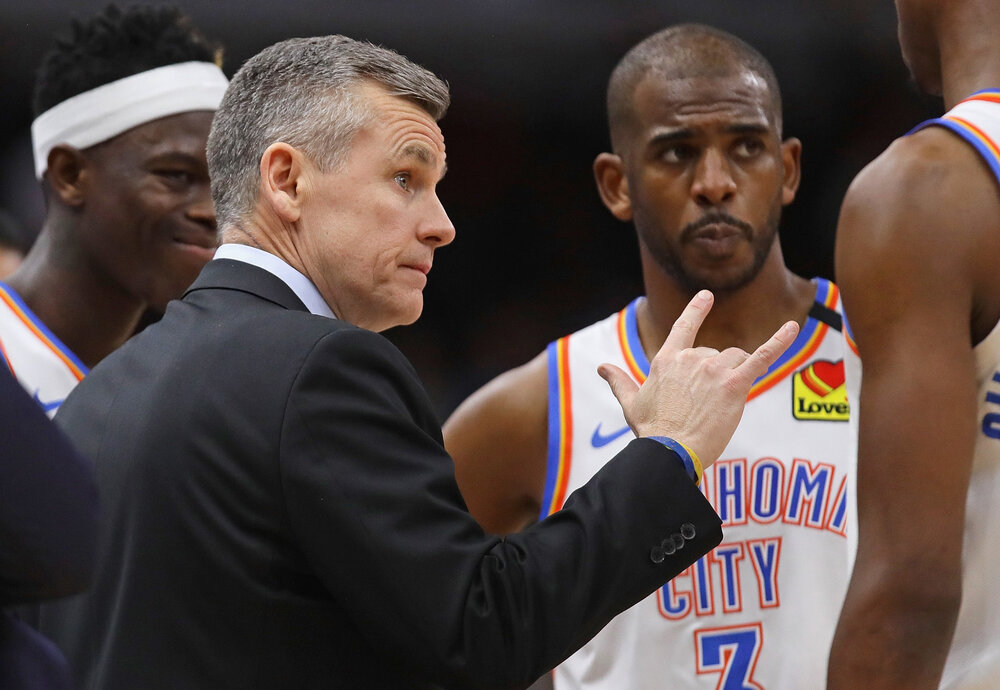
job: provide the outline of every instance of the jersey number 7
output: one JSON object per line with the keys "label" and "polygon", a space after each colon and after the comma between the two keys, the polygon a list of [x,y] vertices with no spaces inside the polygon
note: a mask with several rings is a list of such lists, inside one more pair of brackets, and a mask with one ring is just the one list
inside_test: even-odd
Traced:
{"label": "jersey number 7", "polygon": [[753,674],[762,643],[763,634],[761,623],[756,624],[705,629],[695,632],[697,674],[721,673],[716,690],[763,690],[762,686],[753,680]]}

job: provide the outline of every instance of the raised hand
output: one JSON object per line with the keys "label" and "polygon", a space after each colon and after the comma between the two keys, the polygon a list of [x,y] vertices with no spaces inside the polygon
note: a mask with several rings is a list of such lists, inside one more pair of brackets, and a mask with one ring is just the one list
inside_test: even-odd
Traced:
{"label": "raised hand", "polygon": [[711,348],[693,346],[697,334],[714,301],[712,293],[703,289],[689,303],[674,324],[664,343],[650,364],[650,374],[641,387],[619,367],[603,363],[597,370],[608,383],[622,407],[626,420],[637,436],[667,436],[682,443],[698,455],[704,468],[717,459],[727,445],[739,422],[751,387],[793,342],[799,330],[798,323],[789,321],[751,355],[738,348],[730,348],[720,352]]}

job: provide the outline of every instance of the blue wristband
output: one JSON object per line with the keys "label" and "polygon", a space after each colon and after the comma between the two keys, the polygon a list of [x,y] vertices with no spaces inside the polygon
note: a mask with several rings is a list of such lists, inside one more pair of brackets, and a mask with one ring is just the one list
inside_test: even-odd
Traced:
{"label": "blue wristband", "polygon": [[647,438],[654,440],[664,445],[675,452],[680,458],[684,465],[685,469],[689,476],[695,484],[700,486],[702,471],[700,460],[697,455],[683,444],[671,438],[664,436],[648,436]]}

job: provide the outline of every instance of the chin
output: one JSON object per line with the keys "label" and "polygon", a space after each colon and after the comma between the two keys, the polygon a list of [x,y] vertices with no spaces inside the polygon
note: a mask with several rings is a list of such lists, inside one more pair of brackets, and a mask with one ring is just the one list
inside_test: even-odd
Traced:
{"label": "chin", "polygon": [[380,315],[380,318],[373,319],[367,323],[355,323],[359,326],[375,332],[381,332],[395,327],[411,325],[418,320],[422,312],[422,299],[420,304],[413,308],[402,310],[398,310],[394,313],[388,313]]}
{"label": "chin", "polygon": [[411,325],[418,320],[422,313],[422,308],[399,318],[395,325],[404,326]]}
{"label": "chin", "polygon": [[702,289],[708,289],[718,296],[738,291],[750,283],[756,276],[756,272],[745,270],[726,272],[717,271],[699,275],[691,275],[686,282],[689,289],[693,294]]}

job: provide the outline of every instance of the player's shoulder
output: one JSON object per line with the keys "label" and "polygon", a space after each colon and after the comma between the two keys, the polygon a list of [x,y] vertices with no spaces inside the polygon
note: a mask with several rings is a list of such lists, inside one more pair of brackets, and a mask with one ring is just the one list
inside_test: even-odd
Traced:
{"label": "player's shoulder", "polygon": [[616,324],[621,312],[616,313],[552,341],[547,347],[526,363],[502,373],[484,386],[476,395],[500,396],[533,397],[540,396],[545,399],[552,361],[559,356],[553,353],[563,345],[569,347],[571,342],[574,351],[585,346],[592,340],[606,334],[609,330],[617,332]]}
{"label": "player's shoulder", "polygon": [[849,191],[849,196],[876,195],[886,203],[901,203],[905,208],[925,210],[939,209],[941,200],[950,196],[975,198],[979,187],[997,187],[979,153],[972,146],[945,128],[930,126],[895,141],[857,176]]}
{"label": "player's shoulder", "polygon": [[473,406],[501,404],[506,410],[528,410],[540,403],[543,407],[547,394],[547,374],[548,360],[547,353],[543,351],[525,363],[501,373],[473,394],[467,402]]}
{"label": "player's shoulder", "polygon": [[578,355],[582,352],[599,351],[601,346],[592,342],[596,339],[602,342],[615,333],[615,323],[620,315],[620,311],[555,340],[528,362],[503,372],[489,381],[467,398],[454,412],[445,425],[446,434],[464,425],[488,419],[497,425],[504,424],[508,427],[520,425],[537,427],[536,421],[547,417],[550,376],[557,373],[560,348],[564,352],[569,350]]}
{"label": "player's shoulder", "polygon": [[[954,226],[973,229],[978,222],[992,228],[995,224],[997,188],[977,153],[962,140],[941,127],[928,127],[914,134],[898,139],[859,173],[850,186],[843,202],[839,232],[875,243],[884,240],[892,242],[918,240],[922,237],[938,238]],[[975,240],[975,233],[966,232],[951,236],[952,241]]]}
{"label": "player's shoulder", "polygon": [[961,143],[952,135],[940,128],[928,128],[918,133],[895,140],[890,146],[859,173],[850,186],[845,203],[858,202],[868,204],[873,201],[879,201],[878,207],[899,203],[907,210],[923,203],[926,198],[921,192],[941,192],[940,183],[945,179],[958,175],[965,158]]}

